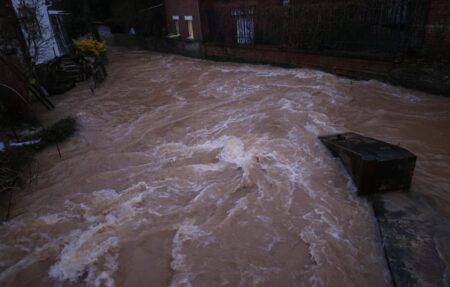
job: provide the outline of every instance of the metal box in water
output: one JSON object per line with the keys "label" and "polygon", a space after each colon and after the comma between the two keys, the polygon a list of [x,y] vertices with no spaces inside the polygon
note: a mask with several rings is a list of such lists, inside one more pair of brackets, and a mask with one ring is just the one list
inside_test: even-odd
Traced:
{"label": "metal box in water", "polygon": [[362,136],[354,133],[343,133],[334,135],[318,137],[322,142],[332,153],[335,157],[339,157],[344,166],[351,176],[358,190],[358,195],[364,195],[389,191],[408,190],[410,188],[415,166],[416,156],[406,149],[371,138]]}

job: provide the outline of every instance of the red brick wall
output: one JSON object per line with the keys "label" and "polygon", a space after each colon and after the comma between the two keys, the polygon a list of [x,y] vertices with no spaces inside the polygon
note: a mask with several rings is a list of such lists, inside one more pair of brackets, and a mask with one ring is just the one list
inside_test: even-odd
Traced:
{"label": "red brick wall", "polygon": [[[434,51],[450,51],[450,0],[430,0],[430,8],[426,30],[424,48]],[[201,1],[199,0],[201,7],[200,7],[202,31],[205,39],[208,33],[207,12],[210,9],[222,7],[226,7],[246,5],[281,5],[282,1],[280,0],[205,0]],[[332,1],[330,0],[290,0],[291,5],[307,2],[315,2],[313,3]],[[350,0],[333,0],[336,1],[352,1]]]}
{"label": "red brick wall", "polygon": [[430,8],[425,39],[425,48],[433,50],[450,50],[450,0],[430,0]]}
{"label": "red brick wall", "polygon": [[193,21],[194,39],[199,40],[203,40],[202,35],[199,15],[198,12],[198,0],[169,0],[165,1],[165,5],[167,21],[167,25],[170,33],[176,33],[175,23],[172,17],[175,16],[179,16],[179,20],[180,34],[183,39],[186,39],[188,36],[188,24],[184,17],[187,16],[193,16]]}

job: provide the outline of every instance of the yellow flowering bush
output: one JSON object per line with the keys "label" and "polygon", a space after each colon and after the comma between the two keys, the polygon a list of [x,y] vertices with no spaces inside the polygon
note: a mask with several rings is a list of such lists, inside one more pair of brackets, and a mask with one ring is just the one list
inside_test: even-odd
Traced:
{"label": "yellow flowering bush", "polygon": [[79,40],[73,40],[75,49],[81,53],[86,55],[93,56],[98,60],[103,59],[106,57],[107,48],[105,42],[101,42],[96,40],[88,39],[83,39]]}

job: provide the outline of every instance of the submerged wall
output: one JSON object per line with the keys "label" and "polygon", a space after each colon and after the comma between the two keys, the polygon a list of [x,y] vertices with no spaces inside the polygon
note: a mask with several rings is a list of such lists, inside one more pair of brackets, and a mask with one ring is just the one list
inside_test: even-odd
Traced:
{"label": "submerged wall", "polygon": [[450,65],[444,63],[424,62],[415,58],[410,59],[366,54],[357,54],[303,51],[269,46],[240,46],[228,47],[200,42],[162,38],[138,38],[137,42],[141,48],[158,52],[179,54],[190,57],[220,61],[229,61],[262,64],[269,64],[279,66],[308,68],[321,70],[342,76],[359,79],[375,79],[439,95],[450,96]]}
{"label": "submerged wall", "polygon": [[204,49],[204,44],[198,41],[184,40],[180,40],[165,38],[138,38],[138,41],[141,47],[150,50],[166,53],[170,53],[179,54],[190,57],[197,58],[205,58]]}
{"label": "submerged wall", "polygon": [[371,57],[363,56],[358,57],[339,54],[329,54],[309,52],[276,48],[263,46],[253,47],[224,47],[212,45],[205,45],[205,57],[214,60],[226,60],[278,65],[296,67],[301,67],[312,68],[322,70],[340,75],[356,78],[376,78],[385,77],[393,67],[394,59],[390,58]]}
{"label": "submerged wall", "polygon": [[341,53],[300,51],[264,46],[238,47],[225,47],[205,44],[205,58],[216,60],[234,61],[278,65],[294,67],[302,67],[316,69],[347,77],[359,79],[376,79],[414,89],[445,96],[450,96],[450,65],[446,63],[431,61],[423,61],[417,58],[400,58],[383,56],[367,55],[360,55]]}

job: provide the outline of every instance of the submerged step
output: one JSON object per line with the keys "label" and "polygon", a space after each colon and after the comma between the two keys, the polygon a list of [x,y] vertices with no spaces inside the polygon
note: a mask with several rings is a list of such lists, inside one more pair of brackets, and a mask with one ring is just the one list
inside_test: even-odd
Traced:
{"label": "submerged step", "polygon": [[383,192],[409,190],[411,183],[416,161],[416,156],[404,148],[374,139],[353,133],[342,133],[333,135],[318,137],[322,142],[332,153],[335,157],[339,157],[345,168],[349,173],[353,180],[358,190],[358,195],[364,195]]}
{"label": "submerged step", "polygon": [[409,190],[415,166],[416,156],[406,149],[371,138],[366,137],[353,133],[346,133],[319,137],[323,144],[331,151],[334,156],[339,157],[358,189],[358,195],[369,195],[377,221],[386,258],[390,271],[393,285],[400,287],[443,286],[450,286],[449,270],[450,254],[450,222],[429,204],[425,197],[402,192],[395,192],[387,194],[377,194],[389,191],[398,191]]}
{"label": "submerged step", "polygon": [[409,193],[391,193],[382,195],[375,195],[372,200],[375,215],[377,219],[388,265],[394,285],[398,287],[450,286],[449,268],[450,260],[450,223],[447,218],[428,204],[426,198],[414,197]]}

